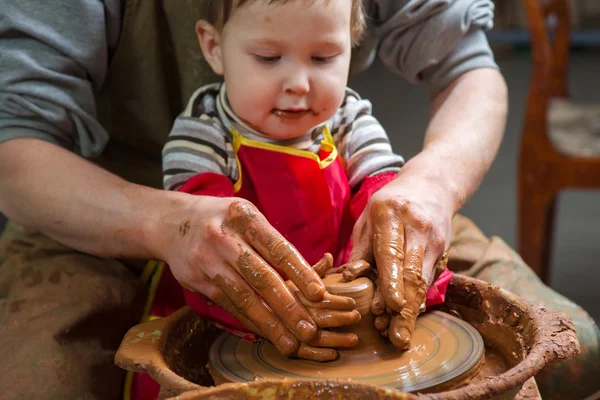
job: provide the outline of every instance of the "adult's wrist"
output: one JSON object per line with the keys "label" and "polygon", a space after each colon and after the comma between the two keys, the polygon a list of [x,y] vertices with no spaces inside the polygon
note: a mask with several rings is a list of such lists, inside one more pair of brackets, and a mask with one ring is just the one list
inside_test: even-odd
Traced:
{"label": "adult's wrist", "polygon": [[398,175],[394,182],[404,185],[425,185],[429,194],[435,194],[437,203],[442,203],[449,213],[453,215],[457,213],[463,205],[467,198],[467,194],[461,181],[456,175],[455,170],[448,166],[449,163],[433,151],[425,150],[407,162]]}

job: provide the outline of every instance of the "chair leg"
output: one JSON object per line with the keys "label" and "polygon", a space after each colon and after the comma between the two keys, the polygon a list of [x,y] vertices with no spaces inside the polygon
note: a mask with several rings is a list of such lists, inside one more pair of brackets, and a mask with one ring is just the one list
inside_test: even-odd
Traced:
{"label": "chair leg", "polygon": [[521,182],[519,196],[518,239],[518,249],[520,254],[523,259],[541,279],[544,283],[548,284],[549,278],[549,274],[550,258],[552,249],[556,192],[547,189],[549,188],[542,189],[534,185]]}

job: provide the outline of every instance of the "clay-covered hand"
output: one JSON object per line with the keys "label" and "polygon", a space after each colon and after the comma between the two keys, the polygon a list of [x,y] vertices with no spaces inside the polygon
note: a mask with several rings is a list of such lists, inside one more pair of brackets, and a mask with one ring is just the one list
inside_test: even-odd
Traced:
{"label": "clay-covered hand", "polygon": [[186,288],[205,295],[239,320],[249,329],[269,340],[282,354],[293,355],[298,353],[301,343],[318,343],[320,335],[317,322],[309,310],[287,286],[280,273],[287,277],[308,301],[319,304],[325,299],[331,308],[347,307],[348,299],[342,298],[327,299],[327,293],[320,277],[298,252],[277,230],[272,227],[254,205],[245,200],[237,198],[219,198],[204,196],[189,196],[189,202],[163,218],[165,232],[172,232],[170,242],[164,244],[160,257],[169,264],[175,278]]}
{"label": "clay-covered hand", "polygon": [[[313,302],[305,298],[294,284],[288,280],[286,284],[308,310],[312,317],[319,327],[318,334],[316,338],[309,342],[301,344],[296,357],[316,361],[331,361],[336,359],[338,355],[336,348],[347,348],[355,346],[358,342],[358,337],[354,334],[329,331],[323,328],[338,327],[358,323],[361,318],[360,313],[355,308],[356,304],[353,298],[334,295],[326,292],[322,300],[318,302]],[[331,271],[333,259],[330,254],[326,254],[313,268],[321,278]]]}
{"label": "clay-covered hand", "polygon": [[[350,262],[340,267],[344,280],[351,281],[361,276],[365,276],[372,280],[375,285],[375,289],[371,303],[371,312],[375,317],[373,324],[378,331],[385,337],[389,337],[392,342],[398,338],[396,332],[402,332],[402,328],[410,331],[404,333],[408,336],[408,345],[401,341],[400,345],[393,343],[401,349],[406,350],[410,343],[410,335],[414,329],[416,317],[425,310],[425,298],[418,308],[416,306],[419,302],[414,302],[415,307],[410,310],[411,316],[415,315],[414,320],[405,317],[409,312],[406,305],[400,313],[391,310],[385,303],[382,296],[378,277],[377,270],[373,268],[364,260]],[[433,282],[446,270],[448,264],[448,252],[445,252],[435,267]],[[389,335],[391,329],[392,336]],[[407,326],[409,322],[411,325]]]}
{"label": "clay-covered hand", "polygon": [[[350,259],[351,263],[365,260],[377,266],[377,288],[372,306],[372,312],[376,315],[383,315],[385,311],[389,316],[375,320],[376,327],[388,335],[391,341],[397,348],[408,349],[417,317],[424,309],[425,297],[428,288],[440,272],[440,267],[444,264],[443,255],[450,238],[451,220],[453,213],[449,203],[441,200],[442,193],[436,193],[434,188],[427,187],[416,181],[413,186],[407,182],[396,179],[375,193],[354,227],[353,236],[354,247]],[[387,321],[390,325],[381,329]]]}

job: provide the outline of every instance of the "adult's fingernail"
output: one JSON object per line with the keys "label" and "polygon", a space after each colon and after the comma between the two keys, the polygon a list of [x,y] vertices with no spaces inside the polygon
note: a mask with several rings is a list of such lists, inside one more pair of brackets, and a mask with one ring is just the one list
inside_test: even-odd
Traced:
{"label": "adult's fingernail", "polygon": [[397,330],[392,329],[388,330],[389,338],[393,345],[397,348],[401,350],[407,350],[410,346],[410,333],[408,329],[404,328],[401,328]]}
{"label": "adult's fingernail", "polygon": [[279,342],[280,348],[284,351],[286,355],[294,353],[298,344],[297,343],[293,338],[287,335],[283,335],[279,338]]}
{"label": "adult's fingernail", "polygon": [[401,328],[399,332],[400,337],[403,338],[404,341],[408,343],[410,342],[410,335],[411,337],[410,331],[406,328]]}
{"label": "adult's fingernail", "polygon": [[317,327],[309,322],[305,320],[301,320],[297,323],[296,327],[296,331],[302,340],[307,341],[313,339],[317,331]]}
{"label": "adult's fingernail", "polygon": [[307,291],[308,295],[312,296],[316,296],[322,292],[324,288],[316,282],[312,282],[307,285]]}

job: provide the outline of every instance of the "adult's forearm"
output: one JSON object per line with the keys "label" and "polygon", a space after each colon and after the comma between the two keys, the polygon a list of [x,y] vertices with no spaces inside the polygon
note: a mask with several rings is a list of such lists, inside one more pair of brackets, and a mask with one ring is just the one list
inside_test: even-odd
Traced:
{"label": "adult's forearm", "polygon": [[478,187],[493,161],[500,145],[505,127],[507,112],[507,88],[502,76],[496,69],[477,69],[466,73],[434,98],[432,103],[430,120],[426,133],[423,151],[409,162],[405,167],[406,173],[413,171],[440,179],[449,191],[454,201],[455,212],[457,212]]}
{"label": "adult's forearm", "polygon": [[156,245],[156,226],[169,207],[181,201],[183,194],[161,191],[130,183],[55,145],[36,139],[14,139],[0,144],[0,210],[10,219],[21,225],[37,229],[58,241],[77,250],[100,256],[130,258],[154,258]]}

